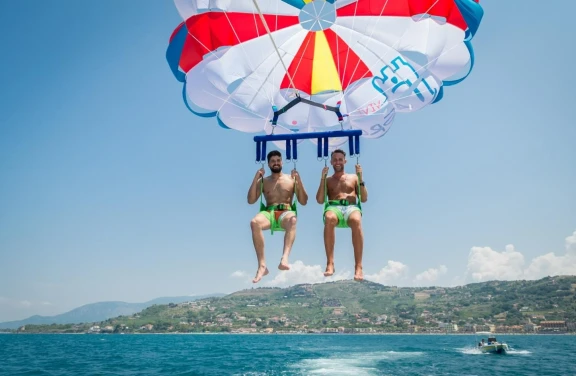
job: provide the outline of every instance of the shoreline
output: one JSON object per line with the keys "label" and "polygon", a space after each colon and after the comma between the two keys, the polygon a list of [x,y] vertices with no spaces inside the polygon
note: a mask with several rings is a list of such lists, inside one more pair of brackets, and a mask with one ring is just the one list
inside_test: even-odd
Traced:
{"label": "shoreline", "polygon": [[[106,336],[113,335],[261,335],[265,336],[276,335],[293,335],[316,336],[320,335],[327,336],[336,336],[340,335],[351,336],[479,336],[475,333],[280,333],[276,332],[270,333],[188,333],[88,333],[84,332],[80,333],[28,333],[22,332],[16,333],[4,332],[0,332],[0,334],[13,335],[108,335]],[[572,336],[576,335],[576,332],[572,333],[500,333],[496,332],[490,334],[497,336]]]}

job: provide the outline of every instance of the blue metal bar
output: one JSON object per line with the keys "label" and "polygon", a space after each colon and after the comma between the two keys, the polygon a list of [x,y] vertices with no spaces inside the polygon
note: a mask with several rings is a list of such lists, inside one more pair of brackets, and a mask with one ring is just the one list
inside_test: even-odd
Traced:
{"label": "blue metal bar", "polygon": [[266,141],[262,142],[261,157],[261,161],[263,162],[265,161],[267,156],[266,153]]}
{"label": "blue metal bar", "polygon": [[287,160],[291,160],[291,144],[290,146],[291,140],[286,140],[286,158]]}
{"label": "blue metal bar", "polygon": [[354,155],[354,151],[353,136],[348,136],[349,151],[349,155],[352,156]]}
{"label": "blue metal bar", "polygon": [[[254,137],[254,141],[274,141],[291,140],[295,140],[317,138],[327,138],[338,137],[359,136],[362,134],[362,130],[340,130],[338,131],[315,132],[305,133],[279,134],[273,135],[259,135]],[[357,138],[358,143],[360,138]]]}
{"label": "blue metal bar", "polygon": [[338,131],[315,132],[305,133],[298,133],[254,136],[254,140],[257,144],[256,155],[257,160],[262,162],[266,160],[266,147],[267,141],[286,141],[286,156],[287,160],[293,159],[297,160],[297,140],[317,138],[317,158],[328,157],[329,151],[329,138],[334,137],[348,137],[350,155],[360,155],[360,137],[362,134],[362,130],[340,130]]}

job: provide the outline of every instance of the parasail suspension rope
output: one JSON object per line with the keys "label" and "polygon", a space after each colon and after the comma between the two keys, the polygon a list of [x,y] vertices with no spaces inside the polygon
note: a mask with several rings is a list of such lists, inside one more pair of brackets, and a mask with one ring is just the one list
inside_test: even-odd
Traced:
{"label": "parasail suspension rope", "polygon": [[272,36],[266,21],[258,5],[257,0],[253,0],[253,2],[258,12],[262,22],[267,32],[268,36],[269,36],[281,62],[284,68],[293,88],[297,91],[298,91],[286,66],[284,63],[279,51]]}

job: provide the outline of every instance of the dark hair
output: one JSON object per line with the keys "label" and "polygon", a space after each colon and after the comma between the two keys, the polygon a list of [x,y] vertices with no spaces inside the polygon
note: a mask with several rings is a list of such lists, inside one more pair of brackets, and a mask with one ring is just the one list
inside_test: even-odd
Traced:
{"label": "dark hair", "polygon": [[335,153],[340,153],[344,155],[345,157],[346,155],[345,151],[344,151],[341,149],[334,149],[336,150],[332,151],[331,156]]}
{"label": "dark hair", "polygon": [[281,153],[277,150],[272,150],[274,151],[270,151],[267,156],[267,162],[269,162],[272,157],[275,156],[279,156],[280,158],[282,157]]}

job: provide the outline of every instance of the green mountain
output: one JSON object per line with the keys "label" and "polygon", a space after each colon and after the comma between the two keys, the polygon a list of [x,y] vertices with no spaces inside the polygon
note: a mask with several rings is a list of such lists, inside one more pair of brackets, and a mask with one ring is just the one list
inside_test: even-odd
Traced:
{"label": "green mountain", "polygon": [[187,302],[150,306],[137,314],[119,317],[88,325],[73,326],[26,326],[25,332],[114,332],[133,333],[156,332],[291,332],[328,331],[408,332],[413,331],[428,332],[489,330],[491,326],[499,330],[524,331],[524,327],[546,321],[557,320],[567,322],[565,330],[576,320],[576,276],[556,276],[534,281],[494,281],[470,284],[451,288],[439,287],[415,288],[387,286],[367,281],[357,282],[350,280],[316,284],[302,284],[287,288],[252,288],[221,297],[214,297]]}
{"label": "green mountain", "polygon": [[130,315],[139,312],[148,307],[157,304],[179,303],[214,296],[222,296],[225,294],[212,294],[210,295],[195,296],[165,297],[158,298],[142,303],[129,303],[120,301],[100,302],[88,304],[74,309],[65,313],[53,316],[45,316],[35,315],[23,320],[4,322],[0,323],[0,329],[15,329],[28,324],[42,325],[59,324],[72,324],[96,322],[123,315]]}

